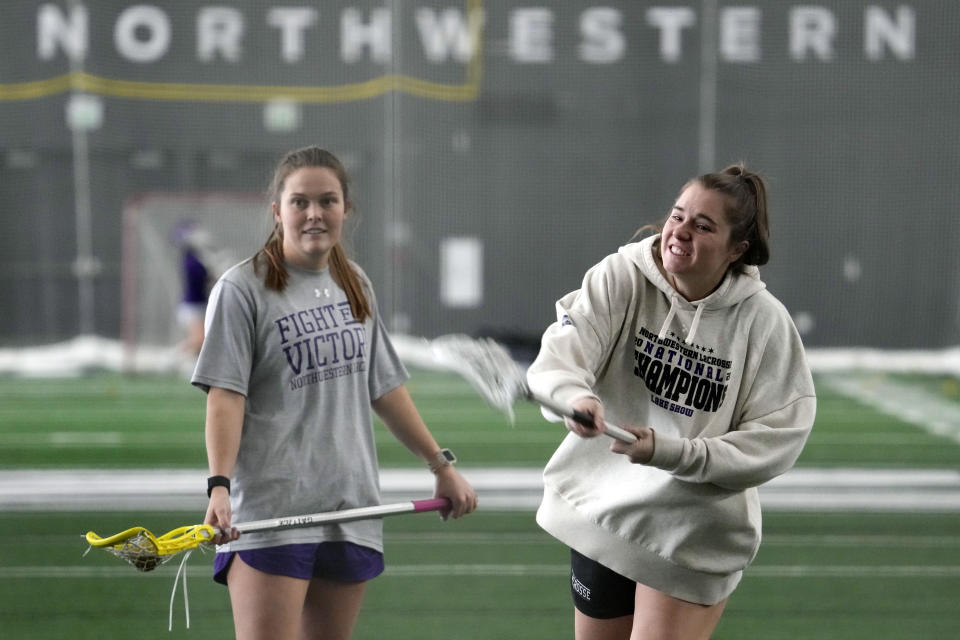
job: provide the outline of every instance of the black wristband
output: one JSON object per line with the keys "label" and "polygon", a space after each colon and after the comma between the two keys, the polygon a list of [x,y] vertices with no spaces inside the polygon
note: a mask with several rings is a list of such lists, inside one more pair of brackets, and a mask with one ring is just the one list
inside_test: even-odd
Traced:
{"label": "black wristband", "polygon": [[230,480],[227,476],[217,475],[216,476],[212,476],[207,479],[207,494],[209,499],[211,495],[213,488],[218,486],[225,487],[229,495],[231,486]]}

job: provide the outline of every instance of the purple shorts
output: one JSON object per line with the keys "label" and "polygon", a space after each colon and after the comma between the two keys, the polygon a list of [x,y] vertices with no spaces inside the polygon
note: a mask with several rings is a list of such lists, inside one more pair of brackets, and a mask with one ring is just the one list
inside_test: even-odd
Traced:
{"label": "purple shorts", "polygon": [[239,554],[244,563],[262,572],[308,580],[315,577],[344,582],[355,582],[369,580],[381,574],[385,567],[383,554],[373,549],[345,541],[294,544],[232,552],[217,552],[214,559],[214,581],[226,585],[229,568],[235,556]]}

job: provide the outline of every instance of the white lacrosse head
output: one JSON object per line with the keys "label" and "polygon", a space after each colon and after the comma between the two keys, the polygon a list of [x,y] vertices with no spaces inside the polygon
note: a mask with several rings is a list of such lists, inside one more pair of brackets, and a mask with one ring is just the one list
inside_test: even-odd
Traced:
{"label": "white lacrosse head", "polygon": [[488,338],[475,338],[460,334],[451,334],[431,340],[431,347],[435,360],[440,364],[458,373],[468,381],[490,405],[508,415],[512,424],[514,420],[513,404],[517,398],[522,397],[526,394],[526,382],[524,372],[503,346]]}

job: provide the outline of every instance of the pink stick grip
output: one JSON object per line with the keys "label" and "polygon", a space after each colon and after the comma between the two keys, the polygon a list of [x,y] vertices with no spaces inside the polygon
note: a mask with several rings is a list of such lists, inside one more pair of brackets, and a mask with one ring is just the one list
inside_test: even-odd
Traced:
{"label": "pink stick grip", "polygon": [[440,510],[453,507],[451,501],[447,498],[431,498],[433,499],[416,500],[412,501],[415,513]]}

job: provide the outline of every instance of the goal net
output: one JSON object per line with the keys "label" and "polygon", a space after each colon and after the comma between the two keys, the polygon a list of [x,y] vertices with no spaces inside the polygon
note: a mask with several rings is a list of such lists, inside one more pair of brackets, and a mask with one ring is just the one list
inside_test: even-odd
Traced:
{"label": "goal net", "polygon": [[123,212],[122,285],[122,331],[126,370],[174,370],[190,365],[189,354],[182,354],[177,346],[184,338],[184,329],[178,319],[178,310],[184,297],[186,275],[184,252],[191,251],[207,269],[209,286],[228,268],[256,252],[264,243],[271,229],[269,210],[264,196],[245,193],[148,193],[129,201]]}

